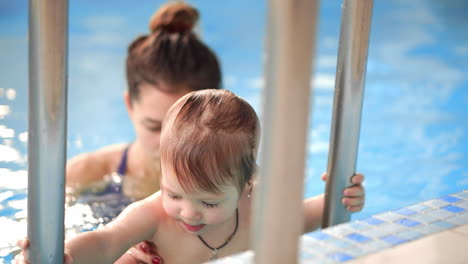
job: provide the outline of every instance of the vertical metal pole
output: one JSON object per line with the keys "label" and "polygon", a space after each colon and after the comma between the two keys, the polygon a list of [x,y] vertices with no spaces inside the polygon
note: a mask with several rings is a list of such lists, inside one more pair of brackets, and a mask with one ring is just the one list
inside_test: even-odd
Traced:
{"label": "vertical metal pole", "polygon": [[257,191],[254,195],[255,203],[252,238],[253,248],[255,252],[255,263],[259,264],[272,263],[297,263],[298,253],[298,239],[303,231],[303,193],[305,158],[310,96],[310,85],[315,38],[318,1],[314,0],[270,0],[268,9],[268,29],[266,43],[266,85],[264,89],[263,128],[260,177]]}
{"label": "vertical metal pole", "polygon": [[360,129],[364,85],[365,79],[371,18],[372,14],[373,0],[344,0],[342,7],[342,20],[338,56],[331,134],[330,150],[328,164],[328,178],[326,186],[324,215],[322,224],[323,228],[345,222],[350,220],[350,212],[346,210],[341,201],[343,196],[342,191],[351,184],[350,179],[355,172]]}
{"label": "vertical metal pole", "polygon": [[31,263],[63,263],[64,237],[64,211],[66,144],[67,67],[68,0],[29,0],[29,106],[28,173],[28,236],[31,242],[29,253],[29,259]]}

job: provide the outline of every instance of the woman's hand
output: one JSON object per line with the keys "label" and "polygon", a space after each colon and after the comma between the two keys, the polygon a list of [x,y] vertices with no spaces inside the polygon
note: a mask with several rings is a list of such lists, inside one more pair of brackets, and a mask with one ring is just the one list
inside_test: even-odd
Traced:
{"label": "woman's hand", "polygon": [[[14,263],[19,264],[29,264],[28,255],[28,251],[30,244],[30,242],[28,238],[24,238],[17,241],[17,246],[21,249],[21,253],[20,253],[15,257],[14,262]],[[67,264],[72,264],[73,260],[70,254],[65,250],[64,255],[64,263]]]}
{"label": "woman's hand", "polygon": [[114,264],[163,264],[162,258],[158,255],[156,246],[152,242],[148,241],[144,241],[129,249],[122,257],[117,260]]}
{"label": "woman's hand", "polygon": [[[357,173],[351,177],[351,182],[353,185],[343,190],[343,196],[342,202],[346,207],[347,210],[353,212],[357,212],[361,211],[364,205],[365,201],[365,192],[364,188],[362,184],[364,180],[364,175],[360,173]],[[321,177],[324,182],[327,178],[327,173],[323,173]]]}

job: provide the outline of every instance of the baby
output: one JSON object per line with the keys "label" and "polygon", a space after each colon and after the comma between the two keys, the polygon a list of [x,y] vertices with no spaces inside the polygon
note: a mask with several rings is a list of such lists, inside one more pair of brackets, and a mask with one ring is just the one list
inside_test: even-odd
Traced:
{"label": "baby", "polygon": [[[112,263],[121,257],[131,246],[143,241],[149,241],[157,245],[157,255],[148,263],[199,263],[241,252],[252,248],[249,244],[252,208],[251,194],[255,191],[256,186],[254,176],[259,134],[259,121],[254,109],[245,101],[231,92],[224,90],[204,90],[189,93],[178,100],[168,111],[161,133],[161,190],[143,200],[134,203],[124,210],[118,218],[102,229],[80,234],[65,242],[65,263]],[[304,200],[304,232],[312,231],[319,226],[321,220],[324,200],[322,195]],[[345,197],[342,201],[350,211],[358,211],[362,209],[364,194],[361,184],[363,176],[358,174],[353,177],[354,186],[344,190]],[[29,243],[27,239],[17,243],[24,252],[16,257],[16,263],[28,263],[24,253]]]}

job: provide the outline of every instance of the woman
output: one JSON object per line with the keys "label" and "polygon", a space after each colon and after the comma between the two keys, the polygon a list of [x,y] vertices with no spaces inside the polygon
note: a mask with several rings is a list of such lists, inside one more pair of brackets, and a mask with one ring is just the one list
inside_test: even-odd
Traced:
{"label": "woman", "polygon": [[118,144],[107,146],[93,152],[81,154],[71,159],[67,165],[67,187],[76,190],[83,190],[97,182],[102,182],[105,178],[114,173],[124,176],[121,184],[110,184],[102,193],[116,193],[131,198],[121,202],[126,205],[133,200],[138,200],[146,197],[159,189],[160,162],[159,157],[159,142],[161,126],[166,112],[175,101],[187,93],[192,91],[210,88],[216,89],[221,88],[221,71],[217,56],[191,31],[199,18],[199,13],[195,8],[183,3],[173,3],[164,6],[157,10],[150,20],[150,34],[138,37],[129,45],[126,67],[128,89],[124,95],[125,105],[135,129],[136,137],[134,141],[128,144]]}

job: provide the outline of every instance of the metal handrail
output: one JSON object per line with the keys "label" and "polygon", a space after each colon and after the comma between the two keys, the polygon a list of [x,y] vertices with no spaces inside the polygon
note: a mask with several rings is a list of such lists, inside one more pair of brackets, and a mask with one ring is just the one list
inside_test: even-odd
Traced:
{"label": "metal handrail", "polygon": [[66,146],[67,88],[67,47],[68,25],[68,0],[29,0],[29,115],[28,148],[28,236],[31,242],[31,246],[29,250],[29,259],[31,263],[62,263],[64,248],[64,209]]}
{"label": "metal handrail", "polygon": [[345,188],[351,186],[351,177],[355,174],[362,108],[369,40],[373,0],[344,0],[342,7],[342,17],[337,66],[331,133],[330,148],[328,164],[328,177],[326,186],[324,214],[322,224],[323,228],[345,222],[350,220],[350,212],[346,210],[341,201],[343,197],[342,193]]}
{"label": "metal handrail", "polygon": [[261,167],[258,188],[254,195],[255,205],[252,229],[252,243],[255,253],[255,263],[261,264],[268,263],[297,263],[298,253],[298,239],[303,231],[303,209],[302,204],[306,147],[305,143],[307,138],[310,95],[310,86],[318,5],[318,0],[270,0],[268,8],[268,22],[266,46],[266,54],[264,100],[262,134]]}

